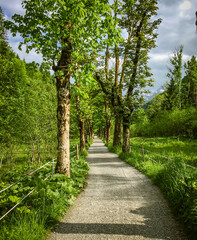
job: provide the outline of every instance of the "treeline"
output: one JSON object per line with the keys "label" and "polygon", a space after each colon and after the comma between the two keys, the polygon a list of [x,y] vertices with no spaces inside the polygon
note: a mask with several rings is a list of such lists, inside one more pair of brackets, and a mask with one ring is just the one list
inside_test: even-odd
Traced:
{"label": "treeline", "polygon": [[24,60],[20,60],[18,56],[13,51],[8,45],[6,31],[3,25],[4,17],[1,8],[0,10],[0,89],[0,123],[1,127],[0,131],[1,153],[1,165],[3,160],[9,162],[15,159],[15,155],[22,152],[27,154],[30,162],[41,161],[41,156],[43,152],[49,154],[55,151],[56,144],[56,134],[57,130],[56,123],[56,104],[57,106],[55,83],[54,79],[46,68],[44,64],[40,65],[34,62],[30,63],[26,63]]}
{"label": "treeline", "polygon": [[[137,109],[133,116],[132,134],[135,136],[148,136],[152,137],[157,136],[170,136],[185,135],[191,137],[197,137],[197,60],[195,56],[193,56],[183,65],[182,60],[183,47],[181,46],[174,54],[170,60],[171,66],[167,75],[169,80],[164,87],[164,92],[155,96],[150,102],[146,104],[144,109]],[[182,73],[184,70],[184,77],[182,77]]]}
{"label": "treeline", "polygon": [[[4,25],[4,16],[0,7],[0,89],[1,93],[0,100],[0,123],[1,127],[0,134],[1,149],[0,162],[0,168],[3,163],[13,163],[18,158],[25,157],[25,162],[39,163],[49,157],[56,157],[57,151],[57,93],[56,89],[57,77],[51,75],[47,65],[43,63],[39,64],[34,62],[26,64],[25,60],[21,60],[11,48],[8,43],[7,36],[7,32]],[[86,64],[74,77],[76,81],[70,85],[71,96],[70,101],[71,101],[70,133],[70,138],[69,142],[76,138],[80,139],[80,148],[81,152],[86,152],[86,145],[93,137],[95,132],[102,126],[105,121],[105,106],[101,89],[96,81],[89,72],[89,68]]]}
{"label": "treeline", "polygon": [[[140,115],[136,114],[143,103],[147,87],[153,85],[152,73],[148,65],[150,50],[156,46],[157,30],[162,20],[157,17],[158,5],[158,0],[148,1],[138,0],[130,1],[121,1],[95,0],[90,6],[89,1],[70,1],[58,3],[54,5],[41,1],[40,6],[29,1],[24,2],[23,7],[26,11],[24,16],[15,14],[10,21],[6,21],[6,26],[15,36],[18,32],[24,39],[24,43],[28,51],[34,49],[42,54],[54,71],[57,96],[57,159],[56,172],[70,176],[70,150],[69,139],[79,131],[81,151],[85,151],[85,143],[88,138],[92,138],[94,131],[105,138],[109,143],[113,128],[113,146],[122,146],[123,152],[130,152],[130,131],[133,118],[139,119]],[[167,87],[166,92],[168,96],[172,96],[171,89],[176,85],[174,98],[165,96],[165,111],[173,111],[174,107],[170,110],[172,102],[180,111],[184,109],[183,103],[188,105],[194,97],[192,91],[193,83],[189,79],[186,87],[187,99],[184,100],[182,86],[183,86],[181,66],[182,66],[182,47],[175,55],[171,62],[172,66],[169,75],[171,81]],[[74,83],[70,80],[74,78]]]}

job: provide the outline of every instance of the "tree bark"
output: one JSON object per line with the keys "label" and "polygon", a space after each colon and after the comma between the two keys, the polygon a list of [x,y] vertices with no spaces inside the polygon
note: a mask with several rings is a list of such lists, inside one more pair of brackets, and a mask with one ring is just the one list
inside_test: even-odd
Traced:
{"label": "tree bark", "polygon": [[89,133],[89,140],[91,141],[93,137],[93,127],[92,122],[91,124],[88,120]]}
{"label": "tree bark", "polygon": [[123,142],[122,151],[125,153],[129,153],[130,151],[130,115],[127,115],[123,117]]}
{"label": "tree bark", "polygon": [[93,125],[91,123],[90,130],[90,139],[92,140],[94,137]]}
{"label": "tree bark", "polygon": [[[85,141],[85,123],[81,116],[80,105],[80,99],[78,95],[76,98],[76,107],[78,120],[78,124],[80,133],[80,151],[83,152],[86,150],[85,143],[86,139]],[[79,85],[78,86],[79,88]]]}
{"label": "tree bark", "polygon": [[106,140],[109,144],[110,141],[110,137],[111,127],[111,120],[107,120],[107,133]]}
{"label": "tree bark", "polygon": [[81,152],[85,152],[86,151],[85,140],[85,122],[81,120],[80,120],[79,124],[80,130],[80,150]]}
{"label": "tree bark", "polygon": [[113,146],[121,146],[121,120],[119,116],[117,114],[115,121],[114,137],[113,142]]}
{"label": "tree bark", "polygon": [[[57,158],[57,162],[55,172],[57,173],[64,174],[70,178],[70,145],[69,141],[70,119],[70,80],[71,74],[70,67],[72,63],[72,51],[71,36],[69,35],[62,39],[65,44],[65,48],[62,49],[60,60],[58,62],[58,66],[53,65],[53,69],[56,73],[61,72],[61,75],[56,76],[57,99],[58,101],[57,111],[58,131],[58,145],[57,149],[58,151]],[[62,27],[62,31],[67,27],[71,32],[71,24],[69,21],[66,26]]]}
{"label": "tree bark", "polygon": [[57,91],[58,105],[57,110],[58,130],[58,148],[57,163],[55,171],[57,173],[64,174],[68,177],[70,177],[70,148],[69,139],[70,119],[70,77],[69,75],[64,78],[66,79],[57,78],[56,87],[57,85]]}
{"label": "tree bark", "polygon": [[[86,125],[84,129],[85,129],[85,143],[88,143],[88,135],[86,127]],[[85,125],[85,122],[84,123]]]}

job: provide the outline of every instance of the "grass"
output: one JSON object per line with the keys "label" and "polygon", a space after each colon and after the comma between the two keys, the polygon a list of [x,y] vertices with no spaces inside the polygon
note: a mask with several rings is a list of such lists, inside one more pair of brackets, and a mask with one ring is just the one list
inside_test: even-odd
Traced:
{"label": "grass", "polygon": [[0,228],[0,240],[31,240],[44,239],[46,235],[54,226],[72,203],[83,188],[85,183],[85,179],[88,173],[89,167],[85,160],[86,153],[82,153],[78,161],[74,155],[71,159],[71,177],[69,180],[65,175],[55,174],[46,181],[43,181],[44,177],[51,171],[51,166],[48,165],[37,173],[31,176],[26,176],[23,181],[2,193],[0,200],[0,217],[23,197],[35,187],[35,191],[27,198],[14,210],[6,217],[1,221]]}
{"label": "grass", "polygon": [[[163,138],[142,138],[139,137],[131,139],[132,148],[130,153],[122,153],[121,147],[113,147],[112,144],[108,144],[110,151],[117,153],[121,159],[122,159],[139,170],[152,179],[155,184],[160,187],[174,212],[175,216],[181,220],[185,225],[191,239],[196,239],[197,229],[197,169],[190,168],[185,164],[189,164],[196,167],[197,163],[196,153],[197,149],[197,144],[196,140],[193,140],[182,137],[178,138],[173,137]],[[143,159],[142,147],[154,153],[151,153],[145,150]],[[169,159],[153,154],[166,155]]]}
{"label": "grass", "polygon": [[[4,158],[3,164],[0,170],[0,190],[19,180],[20,178],[30,172],[31,172],[36,169],[55,158],[56,158],[56,151],[54,151],[50,153],[50,157],[45,153],[41,156],[43,161],[39,162],[36,158],[35,161],[36,162],[28,161],[27,148],[26,146],[22,146],[21,152],[19,152],[16,157],[14,154],[12,160],[11,158],[11,163],[7,162]],[[76,144],[78,144],[80,140],[75,138],[70,140],[70,152],[72,152],[76,150]],[[74,154],[71,154],[71,160],[76,154],[77,153],[72,153]],[[55,149],[55,145],[51,148]],[[51,171],[51,167],[50,166],[49,171],[50,172]]]}
{"label": "grass", "polygon": [[177,157],[182,159],[185,163],[190,164],[197,167],[197,140],[192,139],[184,137],[160,137],[150,138],[134,137],[136,138],[131,138],[131,145],[135,147],[139,147],[141,148],[143,147],[148,150],[158,154],[166,156],[170,158]]}

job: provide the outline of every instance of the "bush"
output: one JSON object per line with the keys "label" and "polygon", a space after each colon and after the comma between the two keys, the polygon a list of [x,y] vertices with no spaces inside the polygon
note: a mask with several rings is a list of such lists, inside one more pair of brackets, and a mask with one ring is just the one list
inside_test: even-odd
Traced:
{"label": "bush", "polygon": [[[1,221],[0,228],[1,235],[0,236],[0,240],[17,240],[19,239],[24,240],[28,239],[31,240],[44,239],[45,233],[57,223],[59,219],[73,202],[76,197],[82,189],[85,183],[85,179],[88,173],[89,167],[83,156],[80,156],[80,159],[73,158],[71,162],[71,177],[70,179],[61,174],[54,174],[51,180],[43,181],[44,170],[36,176],[28,176],[26,180],[9,191],[9,202],[7,198],[5,202],[0,198],[1,207],[3,207],[5,212],[21,199],[21,196],[27,194],[31,189],[35,188],[35,191],[17,208]],[[28,187],[23,186],[25,183]]]}
{"label": "bush", "polygon": [[149,137],[164,136],[162,137],[173,136],[184,135],[192,137],[197,137],[196,135],[197,129],[197,110],[193,108],[189,108],[181,111],[177,109],[171,112],[169,111],[165,111],[161,113],[158,117],[151,120],[144,119],[142,122],[139,122],[131,126],[131,135],[134,136],[145,136]]}

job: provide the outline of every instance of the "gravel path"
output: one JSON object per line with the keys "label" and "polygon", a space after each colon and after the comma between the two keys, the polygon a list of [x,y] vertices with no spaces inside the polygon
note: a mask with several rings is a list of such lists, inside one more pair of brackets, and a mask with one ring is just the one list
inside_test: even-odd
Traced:
{"label": "gravel path", "polygon": [[150,180],[134,168],[123,162],[118,158],[116,154],[110,153],[101,140],[96,137],[94,142],[90,148],[87,160],[91,168],[89,174],[87,188],[80,195],[74,204],[60,223],[49,237],[48,240],[70,240],[118,239],[147,240],[187,240],[181,228],[173,218],[167,204],[158,188],[152,184]]}

